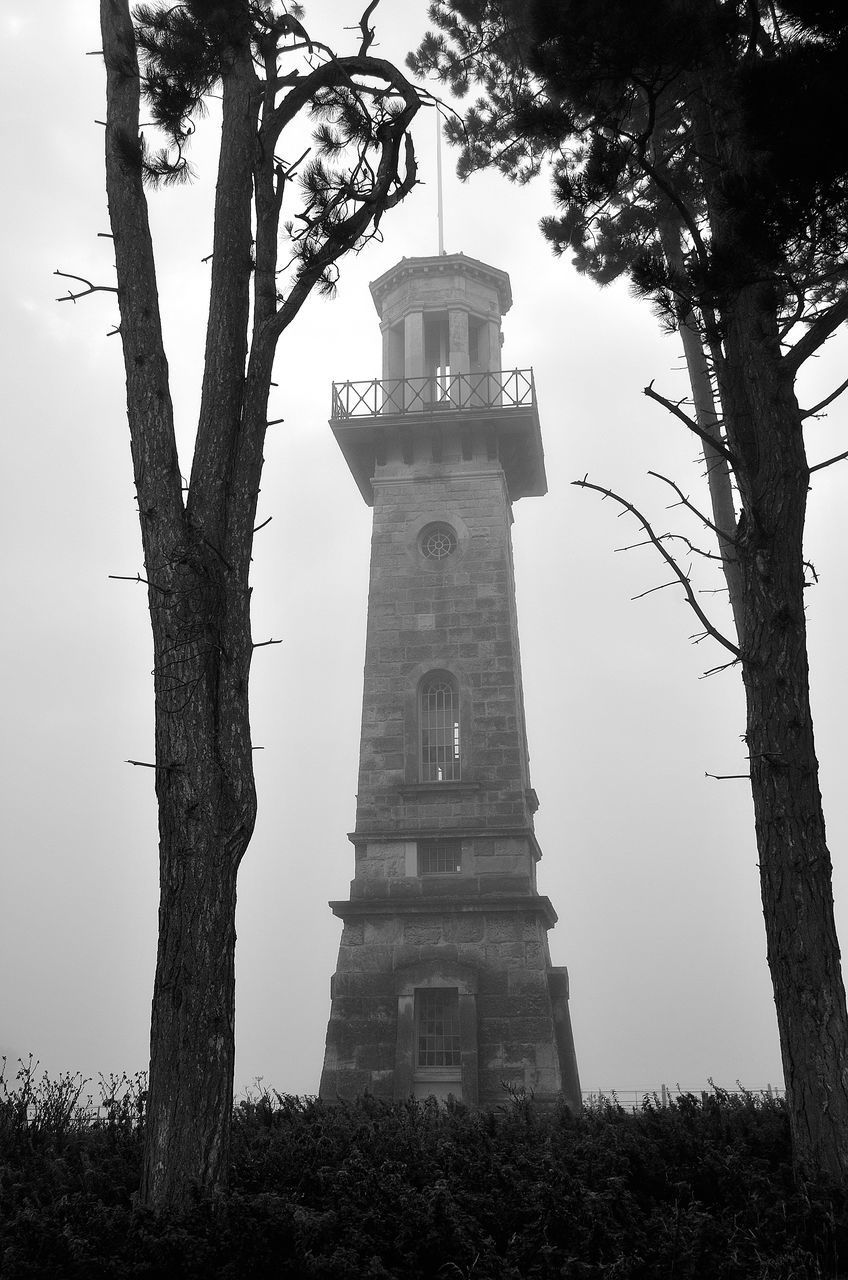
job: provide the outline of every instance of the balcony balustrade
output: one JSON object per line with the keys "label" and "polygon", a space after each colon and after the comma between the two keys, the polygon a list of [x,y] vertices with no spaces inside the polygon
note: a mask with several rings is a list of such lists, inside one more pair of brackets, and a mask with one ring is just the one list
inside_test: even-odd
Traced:
{"label": "balcony balustrade", "polygon": [[471,409],[536,408],[535,389],[532,369],[486,372],[333,383],[331,420],[338,421],[347,419]]}

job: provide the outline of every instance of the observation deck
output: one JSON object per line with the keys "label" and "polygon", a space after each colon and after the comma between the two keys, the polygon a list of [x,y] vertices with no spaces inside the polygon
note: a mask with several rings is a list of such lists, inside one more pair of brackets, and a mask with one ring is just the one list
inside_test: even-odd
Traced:
{"label": "observation deck", "polygon": [[[407,439],[427,435],[439,442],[449,435],[460,435],[462,456],[470,461],[472,438],[485,438],[485,454],[489,460],[499,459],[504,471],[511,500],[545,494],[547,487],[533,369],[516,369],[342,382],[333,384],[330,425],[366,503],[373,504],[371,480],[387,449],[389,438],[399,433]],[[433,444],[432,459],[438,461],[441,445]]]}

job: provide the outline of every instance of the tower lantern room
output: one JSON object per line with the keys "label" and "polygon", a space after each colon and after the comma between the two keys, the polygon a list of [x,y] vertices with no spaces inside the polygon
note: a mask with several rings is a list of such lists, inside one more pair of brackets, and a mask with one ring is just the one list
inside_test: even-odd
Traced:
{"label": "tower lantern room", "polygon": [[354,832],[355,866],[349,899],[330,903],[343,924],[320,1091],[324,1098],[349,1097],[366,1090],[387,1098],[452,1094],[475,1106],[501,1102],[504,1086],[531,1088],[537,1098],[581,1104],[564,968],[552,966],[546,933],[557,920],[551,902],[537,890],[536,869],[541,854],[532,823],[538,801],[530,783],[510,534],[514,501],[547,491],[533,371],[501,368],[501,319],[513,303],[507,274],[461,254],[404,259],[370,286],[382,329],[382,377],[334,385],[331,426],[361,492],[374,511],[356,819]]}
{"label": "tower lantern room", "polygon": [[382,378],[334,385],[331,425],[366,502],[373,503],[372,478],[392,448],[408,451],[426,438],[437,450],[446,433],[459,441],[465,462],[468,450],[477,448],[501,458],[511,500],[530,495],[543,495],[547,489],[542,444],[531,370],[501,370],[501,319],[513,303],[508,274],[460,253],[403,260],[371,284],[371,293],[379,316],[382,336]]}
{"label": "tower lantern room", "polygon": [[452,374],[476,374],[501,370],[501,319],[513,303],[507,274],[459,254],[430,258],[405,259],[370,286],[380,318],[383,337],[383,379],[432,377],[442,385]]}

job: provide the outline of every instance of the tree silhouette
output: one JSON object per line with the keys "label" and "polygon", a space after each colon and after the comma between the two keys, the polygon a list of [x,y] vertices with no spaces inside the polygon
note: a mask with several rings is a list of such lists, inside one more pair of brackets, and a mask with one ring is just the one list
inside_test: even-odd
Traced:
{"label": "tree silhouette", "polygon": [[[252,652],[249,571],[275,351],[280,338],[313,290],[332,293],[341,258],[378,234],[384,214],[407,195],[417,178],[409,127],[421,95],[391,63],[371,55],[373,0],[361,18],[357,52],[342,57],[305,31],[300,9],[271,0],[190,0],[141,4],[131,16],[128,0],[101,0],[101,24],[107,76],[106,181],[115,253],[131,444],[154,646],[155,772],[160,834],[160,906],[142,1203],[156,1208],[184,1204],[196,1189],[215,1192],[226,1183],[233,1086],[236,873],[253,831],[256,810],[247,686]],[[145,187],[187,179],[191,138],[208,98],[221,97],[221,126],[211,259],[211,282],[200,408],[188,486],[179,469]],[[298,161],[281,150],[299,121],[312,121],[313,138]],[[163,145],[156,150],[139,130],[139,102],[143,98]]]}
{"label": "tree silhouette", "polygon": [[520,182],[550,163],[558,212],[541,223],[556,252],[570,251],[578,268],[603,283],[623,274],[688,341],[687,361],[703,392],[694,417],[649,388],[704,444],[714,495],[712,528],[718,538],[737,626],[735,642],[702,619],[740,665],[746,694],[748,747],[766,931],[796,1160],[800,1170],[822,1169],[842,1179],[848,1171],[848,1026],[809,701],[802,538],[810,474],[838,459],[807,463],[802,422],[848,386],[805,413],[793,392],[798,369],[848,317],[848,143],[836,128],[848,65],[848,16],[834,0],[598,0],[437,0],[430,11],[435,27],[409,61],[418,73],[433,72],[463,96],[474,86],[478,96],[447,132],[461,147],[460,174],[491,165]]}

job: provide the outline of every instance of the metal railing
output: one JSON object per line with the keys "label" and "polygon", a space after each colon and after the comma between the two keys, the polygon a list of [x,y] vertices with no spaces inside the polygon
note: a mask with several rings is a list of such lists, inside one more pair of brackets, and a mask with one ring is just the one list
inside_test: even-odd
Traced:
{"label": "metal railing", "polygon": [[389,414],[403,414],[475,408],[505,408],[532,407],[535,403],[535,390],[532,369],[476,373],[333,383],[331,419],[359,418]]}

